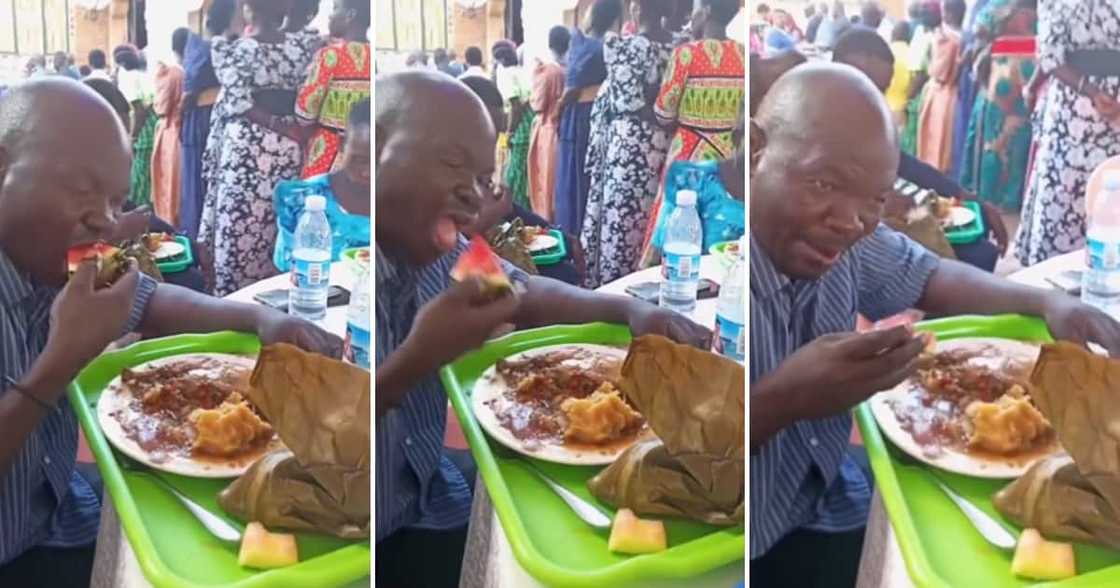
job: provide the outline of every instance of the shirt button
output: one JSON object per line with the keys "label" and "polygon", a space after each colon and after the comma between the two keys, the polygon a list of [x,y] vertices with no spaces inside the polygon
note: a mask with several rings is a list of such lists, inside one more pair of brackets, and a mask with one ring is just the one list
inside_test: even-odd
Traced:
{"label": "shirt button", "polygon": [[406,437],[405,442],[406,446],[411,446],[413,443],[411,437]]}
{"label": "shirt button", "polygon": [[811,446],[815,448],[819,446],[819,441],[816,437],[812,437],[809,441]]}
{"label": "shirt button", "polygon": [[44,464],[49,465],[51,464],[51,460],[49,456],[46,456],[43,458]]}

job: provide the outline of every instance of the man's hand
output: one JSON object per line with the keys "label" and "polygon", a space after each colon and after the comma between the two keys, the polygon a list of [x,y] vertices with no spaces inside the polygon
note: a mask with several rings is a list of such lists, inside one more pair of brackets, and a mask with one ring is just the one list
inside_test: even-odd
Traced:
{"label": "man's hand", "polygon": [[857,333],[836,333],[822,336],[807,344],[783,361],[770,377],[774,379],[774,387],[789,395],[785,400],[796,405],[797,420],[822,418],[832,416],[847,410],[879,391],[889,389],[908,378],[916,370],[918,358],[925,345],[922,337],[913,335],[906,326],[900,325],[889,329]]}
{"label": "man's hand", "polygon": [[401,347],[410,353],[421,354],[433,369],[451,362],[463,354],[480,346],[503,324],[512,322],[519,304],[518,297],[510,294],[504,295],[496,299],[485,295],[483,283],[477,279],[469,279],[454,285],[420,309],[413,323],[411,331]]}
{"label": "man's hand", "polygon": [[342,339],[322,329],[313,323],[306,320],[290,316],[281,312],[262,308],[261,318],[257,322],[257,334],[263,345],[278,343],[288,343],[310,352],[337,359],[341,358],[343,344]]}
{"label": "man's hand", "polygon": [[687,344],[698,348],[707,350],[711,348],[712,338],[711,331],[680,314],[651,304],[634,300],[628,319],[630,329],[633,337],[638,337],[648,334],[661,335],[679,343]]}
{"label": "man's hand", "polygon": [[127,325],[139,279],[139,273],[134,263],[127,273],[110,287],[95,291],[97,264],[91,261],[82,263],[53,303],[47,347],[51,353],[43,353],[60,361],[58,369],[75,374],[89,362],[105,350],[108,345],[123,335]]}
{"label": "man's hand", "polygon": [[1106,348],[1111,357],[1120,357],[1120,324],[1102,311],[1063,293],[1054,292],[1049,294],[1044,306],[1043,316],[1053,337],[1057,340],[1065,340],[1084,345],[1093,342]]}

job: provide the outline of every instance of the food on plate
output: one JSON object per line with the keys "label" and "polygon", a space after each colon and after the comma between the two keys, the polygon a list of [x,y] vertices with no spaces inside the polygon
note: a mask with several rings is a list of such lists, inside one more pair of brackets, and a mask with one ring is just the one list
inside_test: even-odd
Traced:
{"label": "food on plate", "polygon": [[1024,530],[1020,536],[1012,561],[1012,573],[1017,576],[1033,580],[1063,580],[1076,575],[1075,553],[1072,544],[1047,541],[1036,529],[1029,528]]}
{"label": "food on plate", "polygon": [[248,390],[251,363],[223,357],[207,355],[176,358],[135,369],[125,369],[121,375],[120,384],[127,395],[127,403],[112,414],[126,434],[157,464],[173,457],[228,458],[252,454],[264,448],[274,438],[271,426],[262,420],[256,410],[243,395]]}
{"label": "food on plate", "polygon": [[512,290],[512,285],[499,263],[499,259],[482,236],[477,235],[472,238],[467,250],[462,253],[450,274],[454,280],[461,281],[471,278],[480,278],[484,285],[486,294],[495,295],[501,295]]}
{"label": "food on plate", "polygon": [[913,440],[927,457],[936,458],[953,451],[983,458],[1003,458],[1033,455],[1053,446],[1055,438],[1052,427],[1033,404],[1028,376],[1034,357],[1023,351],[1012,353],[992,342],[951,342],[944,350],[937,350],[936,341],[928,341],[916,375],[888,394],[887,402],[899,425]]}
{"label": "food on plate", "polygon": [[141,238],[141,242],[148,251],[154,254],[158,251],[164,242],[174,240],[174,238],[166,233],[161,232],[145,233]]}
{"label": "food on plate", "polygon": [[612,353],[579,345],[573,345],[501,360],[495,365],[495,375],[504,393],[486,402],[500,424],[516,438],[531,447],[543,444],[563,445],[570,444],[601,446],[634,439],[644,426],[645,420],[627,404],[614,386],[623,358],[622,352]]}
{"label": "food on plate", "polygon": [[952,209],[960,204],[958,199],[940,196],[935,196],[931,201],[931,210],[936,217],[943,220],[948,218],[952,214]]}
{"label": "food on plate", "polygon": [[662,521],[642,519],[638,517],[629,508],[621,508],[616,514],[611,529],[608,542],[608,549],[612,552],[630,554],[643,554],[667,550],[666,530]]}
{"label": "food on plate", "polygon": [[633,340],[616,386],[637,411],[642,414],[657,438],[635,442],[611,464],[588,482],[589,489],[596,498],[619,509],[627,508],[642,516],[675,516],[720,526],[742,525],[745,517],[745,368],[739,362],[655,335],[646,335]]}
{"label": "food on plate", "polygon": [[134,260],[137,264],[139,270],[158,280],[162,280],[162,276],[150,252],[140,244],[126,243],[120,247],[113,246],[103,242],[98,242],[71,247],[67,252],[68,273],[72,276],[84,261],[92,260],[97,263],[96,287],[103,288],[112,285],[128,271],[130,262]]}
{"label": "food on plate", "polygon": [[625,402],[618,391],[611,382],[605,381],[588,397],[581,398],[571,397],[562,401],[561,409],[568,420],[568,425],[564,432],[564,439],[569,442],[596,444],[608,443],[640,428],[644,421],[641,415]]}
{"label": "food on plate", "polygon": [[490,229],[486,235],[486,239],[496,255],[532,275],[536,275],[538,271],[535,263],[532,258],[528,245],[523,239],[523,232],[526,228],[519,217],[511,221],[502,223]]}
{"label": "food on plate", "polygon": [[371,392],[371,371],[329,357],[304,351],[292,345],[274,344],[262,348],[245,396],[272,426],[286,447],[266,453],[218,496],[218,503],[227,513],[244,521],[256,521],[270,528],[291,531],[313,531],[347,539],[370,538]]}
{"label": "food on plate", "polygon": [[233,392],[219,405],[213,409],[197,408],[188,417],[198,431],[193,446],[195,453],[218,456],[232,456],[258,443],[272,438],[273,428],[261,418],[239,392]]}
{"label": "food on plate", "polygon": [[249,522],[244,532],[239,552],[238,562],[240,566],[258,569],[270,569],[290,566],[298,563],[298,548],[295,536],[291,534],[269,532],[260,522]]}

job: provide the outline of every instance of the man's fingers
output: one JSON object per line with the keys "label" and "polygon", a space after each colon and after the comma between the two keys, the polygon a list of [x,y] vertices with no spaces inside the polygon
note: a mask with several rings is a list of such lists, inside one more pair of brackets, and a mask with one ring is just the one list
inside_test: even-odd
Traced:
{"label": "man's fingers", "polygon": [[916,356],[894,369],[870,381],[868,390],[865,398],[873,395],[878,392],[891,389],[904,381],[917,371],[919,360]]}
{"label": "man's fingers", "polygon": [[925,338],[919,335],[913,337],[907,342],[865,362],[863,368],[868,377],[875,377],[880,374],[890,374],[906,366],[912,361],[916,360],[925,347]]}
{"label": "man's fingers", "polygon": [[134,296],[139,280],[139,270],[135,260],[130,260],[129,268],[123,276],[106,289],[106,293],[110,296],[130,299]]}
{"label": "man's fingers", "polygon": [[906,325],[898,325],[889,329],[875,330],[848,336],[837,345],[843,356],[850,359],[863,359],[870,358],[890,349],[903,345],[912,337],[910,328]]}
{"label": "man's fingers", "polygon": [[88,291],[93,291],[98,268],[97,262],[93,260],[86,260],[81,262],[75,272],[69,279],[69,283],[73,284],[73,287],[82,289]]}

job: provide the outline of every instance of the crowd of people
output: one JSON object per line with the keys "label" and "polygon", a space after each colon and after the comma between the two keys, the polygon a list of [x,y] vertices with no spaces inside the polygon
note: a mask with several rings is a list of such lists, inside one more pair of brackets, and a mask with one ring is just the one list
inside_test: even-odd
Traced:
{"label": "crowd of people", "polygon": [[728,27],[741,9],[738,0],[700,0],[694,12],[692,0],[655,0],[641,1],[601,0],[594,3],[580,27],[555,26],[548,35],[549,55],[526,62],[524,49],[505,39],[492,45],[488,60],[479,46],[465,49],[461,63],[453,51],[413,52],[406,60],[407,67],[438,71],[476,86],[479,79],[492,81],[502,100],[497,159],[495,198],[512,200],[496,220],[513,213],[523,219],[548,223],[568,236],[569,249],[578,259],[579,272],[566,276],[571,283],[594,288],[660,261],[661,232],[679,189],[704,190],[698,210],[705,223],[705,244],[737,239],[744,233],[743,174],[718,173],[718,169],[746,170],[742,138],[746,47],[728,36]]}
{"label": "crowd of people", "polygon": [[172,57],[149,64],[145,51],[127,43],[114,48],[110,59],[103,50],[93,49],[79,72],[68,55],[56,54],[49,69],[41,57],[29,59],[27,78],[57,75],[83,80],[116,106],[131,134],[133,155],[130,193],[126,209],[137,218],[136,227],[163,229],[190,237],[201,266],[181,275],[168,278],[221,297],[290,267],[292,235],[302,210],[302,199],[311,192],[327,196],[336,259],[342,249],[369,244],[370,122],[371,47],[366,33],[370,27],[370,4],[356,0],[337,0],[324,33],[310,26],[320,9],[318,0],[284,2],[219,0],[208,6],[203,35],[182,27],[171,38]]}
{"label": "crowd of people", "polygon": [[[891,20],[876,1],[864,2],[858,15],[847,18],[843,2],[807,6],[804,34],[789,13],[759,5],[751,38],[752,53],[767,67],[797,61],[791,54],[832,52],[834,58],[846,46],[881,64],[891,63],[891,71],[879,69],[886,77],[887,98],[899,129],[903,150],[940,175],[934,182],[942,195],[974,199],[984,204],[986,221],[995,231],[1007,233],[1003,218],[1019,217],[1016,235],[996,235],[1001,252],[1012,241],[1016,260],[1025,267],[1084,247],[1086,231],[1086,196],[1091,174],[1109,158],[1120,156],[1120,39],[1114,34],[1120,25],[1120,7],[1107,0],[1037,2],[1030,0],[918,0],[909,3],[906,19]],[[866,35],[874,31],[887,45],[886,49]]]}

